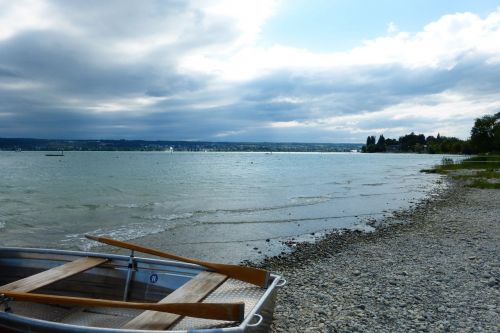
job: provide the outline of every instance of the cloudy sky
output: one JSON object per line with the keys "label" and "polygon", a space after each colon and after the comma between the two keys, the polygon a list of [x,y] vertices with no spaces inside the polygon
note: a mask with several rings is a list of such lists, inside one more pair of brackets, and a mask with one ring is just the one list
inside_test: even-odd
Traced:
{"label": "cloudy sky", "polygon": [[138,139],[230,141],[364,142],[367,135],[399,136],[411,132],[467,138],[475,118],[500,111],[500,0],[388,0],[372,1],[350,0],[244,0],[84,1],[0,0],[0,137],[64,138],[69,139]]}

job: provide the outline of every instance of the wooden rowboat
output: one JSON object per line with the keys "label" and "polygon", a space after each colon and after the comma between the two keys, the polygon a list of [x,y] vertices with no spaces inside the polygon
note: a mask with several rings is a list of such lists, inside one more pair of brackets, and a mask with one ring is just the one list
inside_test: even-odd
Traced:
{"label": "wooden rowboat", "polygon": [[[273,274],[267,275],[265,285],[247,281],[231,271],[221,273],[218,266],[205,267],[198,264],[169,260],[135,257],[133,250],[130,256],[76,251],[0,247],[0,332],[66,332],[79,333],[188,332],[218,333],[227,332],[267,332],[272,319],[277,289],[286,283],[281,277]],[[221,265],[221,270],[232,265],[214,264]]]}

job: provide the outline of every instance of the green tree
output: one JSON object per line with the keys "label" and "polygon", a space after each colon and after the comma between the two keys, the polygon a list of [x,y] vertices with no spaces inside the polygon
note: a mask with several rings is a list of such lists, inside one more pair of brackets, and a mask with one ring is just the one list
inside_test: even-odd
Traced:
{"label": "green tree", "polygon": [[495,151],[500,151],[500,112],[495,113],[497,114],[491,116],[489,115],[484,116],[481,118],[477,118],[471,131],[471,144],[476,152],[483,153]]}
{"label": "green tree", "polygon": [[375,136],[369,136],[367,139],[367,145],[374,145],[376,142],[376,140]]}
{"label": "green tree", "polygon": [[500,116],[500,112],[496,114],[497,118],[497,120],[494,126],[493,133],[493,150],[496,152],[500,152],[500,122],[499,120]]}
{"label": "green tree", "polygon": [[424,146],[426,143],[425,135],[423,134],[419,134],[417,138],[417,143],[421,145],[422,146]]}
{"label": "green tree", "polygon": [[404,151],[415,151],[415,147],[418,142],[419,138],[414,132],[410,132],[412,133],[406,135],[399,138],[399,142],[401,146],[401,150]]}

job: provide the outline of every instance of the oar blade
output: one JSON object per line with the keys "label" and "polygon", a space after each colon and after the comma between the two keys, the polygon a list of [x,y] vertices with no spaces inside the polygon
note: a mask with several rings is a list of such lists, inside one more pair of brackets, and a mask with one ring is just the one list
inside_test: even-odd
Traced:
{"label": "oar blade", "polygon": [[262,269],[252,267],[233,265],[211,263],[205,266],[209,268],[235,279],[259,286],[266,289],[269,284],[270,278],[270,273]]}
{"label": "oar blade", "polygon": [[244,309],[245,305],[242,303],[162,303],[157,305],[161,306],[163,311],[175,313],[184,316],[220,320],[242,322],[244,318]]}

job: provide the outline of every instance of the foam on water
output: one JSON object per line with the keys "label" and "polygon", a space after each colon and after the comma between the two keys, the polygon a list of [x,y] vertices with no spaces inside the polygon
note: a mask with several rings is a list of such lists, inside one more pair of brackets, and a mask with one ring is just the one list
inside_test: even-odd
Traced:
{"label": "foam on water", "polygon": [[185,213],[181,214],[173,214],[165,216],[163,215],[153,215],[137,216],[133,216],[134,218],[148,220],[158,220],[169,221],[181,219],[186,219],[191,217],[195,214],[191,213]]}
{"label": "foam on water", "polygon": [[329,201],[332,200],[332,197],[327,195],[322,195],[324,196],[311,196],[309,197],[305,196],[295,197],[290,199],[292,203],[298,206],[305,205],[313,205],[321,203],[324,203]]}
{"label": "foam on water", "polygon": [[[142,219],[152,220],[152,222],[144,223],[134,223],[112,228],[100,228],[79,234],[68,234],[61,242],[65,245],[69,245],[78,247],[81,250],[87,251],[95,247],[102,246],[100,244],[85,238],[85,234],[98,236],[103,235],[122,241],[130,240],[175,229],[180,225],[184,225],[186,223],[180,222],[183,219],[189,218],[193,215],[188,213],[186,214],[175,214],[168,216],[151,216],[139,217]],[[172,222],[178,220],[178,223]]]}
{"label": "foam on water", "polygon": [[129,203],[127,204],[108,204],[107,207],[112,208],[131,208],[129,209],[138,208],[142,208],[146,206],[134,203]]}

